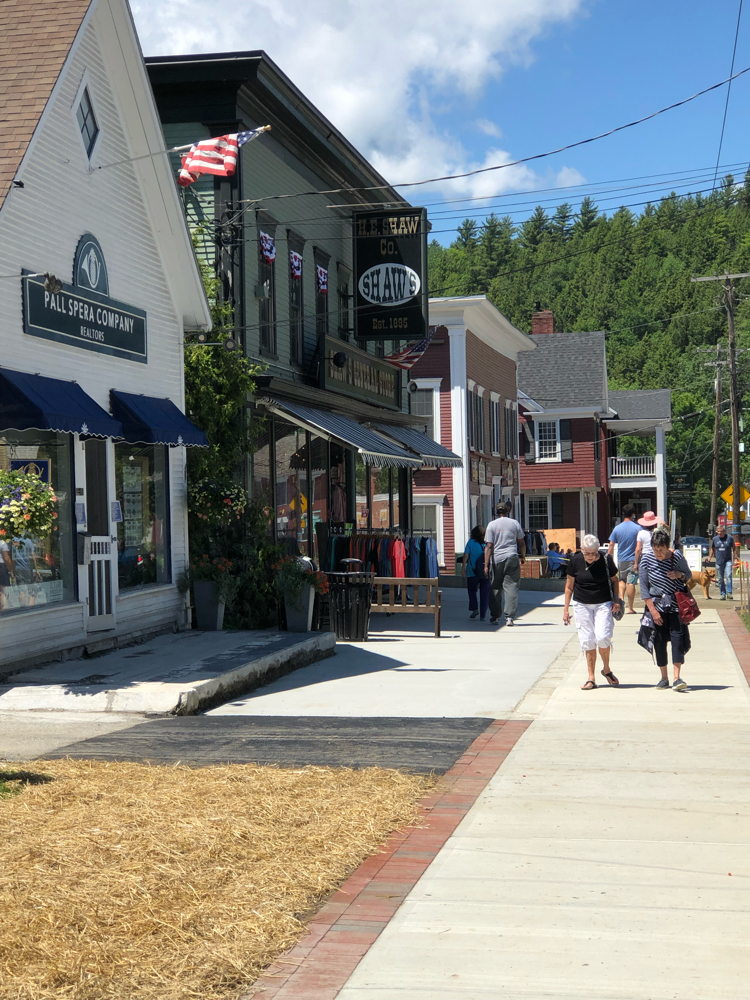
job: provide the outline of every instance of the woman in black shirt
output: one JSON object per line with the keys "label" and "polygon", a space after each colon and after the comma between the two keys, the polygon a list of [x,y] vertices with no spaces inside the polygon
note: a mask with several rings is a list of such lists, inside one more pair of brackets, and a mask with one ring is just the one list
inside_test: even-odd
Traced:
{"label": "woman in black shirt", "polygon": [[590,690],[596,689],[595,674],[597,647],[603,664],[602,674],[611,686],[619,686],[619,680],[612,672],[609,665],[611,644],[614,630],[613,607],[613,595],[619,594],[617,569],[611,557],[601,555],[598,537],[586,534],[583,539],[582,550],[575,553],[568,564],[563,621],[566,626],[571,621],[570,606],[572,600],[579,639],[587,661],[588,679],[581,689]]}

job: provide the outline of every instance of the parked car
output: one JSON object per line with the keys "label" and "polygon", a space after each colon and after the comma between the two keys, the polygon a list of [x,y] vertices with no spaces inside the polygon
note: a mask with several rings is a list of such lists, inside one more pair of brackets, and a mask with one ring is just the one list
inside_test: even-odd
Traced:
{"label": "parked car", "polygon": [[686,546],[701,546],[702,559],[708,558],[710,550],[710,540],[704,536],[694,535],[689,536],[684,536],[681,540],[683,551]]}

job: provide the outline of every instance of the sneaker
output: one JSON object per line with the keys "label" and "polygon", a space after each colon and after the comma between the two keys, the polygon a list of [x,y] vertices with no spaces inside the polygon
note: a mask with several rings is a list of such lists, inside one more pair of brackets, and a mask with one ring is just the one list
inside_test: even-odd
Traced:
{"label": "sneaker", "polygon": [[672,689],[676,691],[684,691],[687,687],[686,682],[682,678],[678,678],[673,681]]}
{"label": "sneaker", "polygon": [[505,621],[506,626],[514,626],[514,622],[513,618],[509,617],[506,617],[506,623]]}
{"label": "sneaker", "polygon": [[729,593],[725,596],[727,596],[727,600],[732,601],[733,601],[733,595],[730,593]]}
{"label": "sneaker", "polygon": [[475,610],[476,611],[472,611],[470,615],[470,619],[474,619],[478,617],[479,613],[479,612]]}
{"label": "sneaker", "polygon": [[667,678],[661,678],[655,686],[656,689],[670,689],[670,683]]}
{"label": "sneaker", "polygon": [[728,598],[725,597],[727,596],[723,594],[721,595],[720,596],[720,601],[724,601]]}
{"label": "sneaker", "polygon": [[491,617],[490,619],[490,623],[494,624],[498,622],[498,618],[496,617]]}

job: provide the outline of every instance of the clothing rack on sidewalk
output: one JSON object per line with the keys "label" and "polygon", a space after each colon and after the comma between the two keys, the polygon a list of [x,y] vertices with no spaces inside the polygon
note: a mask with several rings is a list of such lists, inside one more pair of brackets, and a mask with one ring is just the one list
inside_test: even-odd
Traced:
{"label": "clothing rack on sidewalk", "polygon": [[340,571],[342,559],[356,558],[361,560],[363,570],[385,577],[413,577],[436,578],[438,574],[437,545],[431,531],[427,533],[418,531],[407,534],[398,529],[366,529],[343,533],[330,533],[322,568],[327,572]]}

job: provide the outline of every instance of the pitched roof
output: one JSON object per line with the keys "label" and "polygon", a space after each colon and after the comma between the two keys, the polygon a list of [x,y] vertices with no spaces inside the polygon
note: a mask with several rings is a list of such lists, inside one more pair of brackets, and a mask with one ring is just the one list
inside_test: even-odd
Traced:
{"label": "pitched roof", "polygon": [[610,408],[617,413],[618,418],[622,420],[671,420],[671,390],[666,389],[661,390],[610,390],[608,394]]}
{"label": "pitched roof", "polygon": [[0,5],[0,36],[3,41],[3,54],[0,67],[0,208],[3,203],[64,64],[74,40],[92,0],[4,0]]}
{"label": "pitched roof", "polygon": [[518,387],[546,410],[590,407],[594,410],[605,410],[606,360],[605,334],[601,332],[575,332],[532,335],[530,339],[536,344],[536,350],[518,355]]}

